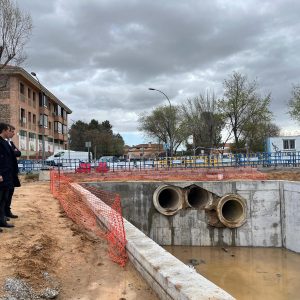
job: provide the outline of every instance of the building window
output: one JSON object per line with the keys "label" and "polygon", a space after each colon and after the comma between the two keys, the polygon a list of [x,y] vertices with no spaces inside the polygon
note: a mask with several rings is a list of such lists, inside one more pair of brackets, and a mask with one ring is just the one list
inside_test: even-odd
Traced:
{"label": "building window", "polygon": [[54,128],[55,132],[60,133],[62,133],[62,124],[59,122],[54,122]]}
{"label": "building window", "polygon": [[20,93],[24,95],[25,93],[25,89],[24,84],[20,82]]}
{"label": "building window", "polygon": [[20,136],[25,137],[27,136],[27,132],[23,130],[20,130],[19,133]]}
{"label": "building window", "polygon": [[39,95],[39,106],[42,107],[46,107],[47,109],[48,105],[48,98],[44,93],[40,92]]}
{"label": "building window", "polygon": [[28,88],[28,98],[31,98],[31,90],[32,89]]}
{"label": "building window", "polygon": [[40,126],[45,127],[43,128],[48,128],[48,117],[47,115],[41,114],[40,117]]}
{"label": "building window", "polygon": [[57,104],[56,105],[55,110],[55,114],[58,116],[63,116],[63,108]]}
{"label": "building window", "polygon": [[283,140],[283,149],[286,150],[295,150],[295,139],[292,139],[288,140]]}
{"label": "building window", "polygon": [[36,124],[36,116],[37,115],[33,114],[33,124]]}
{"label": "building window", "polygon": [[65,134],[67,133],[67,126],[66,125],[62,125],[62,133]]}
{"label": "building window", "polygon": [[25,126],[26,122],[26,116],[25,109],[21,108],[20,111],[20,124],[21,126]]}
{"label": "building window", "polygon": [[48,108],[49,99],[45,94],[44,99],[44,107]]}

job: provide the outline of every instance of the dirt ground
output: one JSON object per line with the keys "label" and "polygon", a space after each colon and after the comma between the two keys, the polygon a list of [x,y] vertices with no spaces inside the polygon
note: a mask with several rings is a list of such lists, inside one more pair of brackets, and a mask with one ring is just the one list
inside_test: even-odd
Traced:
{"label": "dirt ground", "polygon": [[[22,187],[17,188],[13,200],[13,212],[18,215],[19,219],[13,219],[9,222],[14,224],[15,228],[4,228],[0,235],[0,299],[41,299],[41,293],[44,298],[53,298],[55,294],[59,295],[54,299],[77,299],[84,300],[107,299],[111,300],[140,299],[146,300],[158,299],[138,273],[130,262],[123,269],[108,258],[106,241],[101,240],[78,226],[66,217],[59,204],[50,194],[49,183],[45,182],[23,182]],[[20,295],[21,288],[15,278],[23,279],[34,291],[34,296],[25,291]]]}
{"label": "dirt ground", "polygon": [[269,168],[271,169],[265,168],[261,170],[262,172],[267,174],[268,181],[269,180],[283,180],[296,181],[300,181],[300,168],[281,168],[275,169]]}
{"label": "dirt ground", "polygon": [[[41,299],[41,295],[47,299],[55,298],[61,300],[94,300],[101,299],[118,300],[141,299],[145,300],[158,299],[131,264],[130,262],[123,269],[108,258],[106,241],[100,239],[76,225],[70,219],[66,217],[58,202],[51,195],[48,182],[36,182],[22,182],[22,187],[16,189],[13,201],[13,212],[19,215],[18,219],[10,220],[16,226],[11,229],[5,229],[0,234],[0,300],[18,299]],[[268,179],[300,180],[300,169],[278,170],[265,169]],[[15,281],[18,277],[29,285],[34,291],[34,295],[26,294]],[[11,292],[15,288],[15,293]]]}

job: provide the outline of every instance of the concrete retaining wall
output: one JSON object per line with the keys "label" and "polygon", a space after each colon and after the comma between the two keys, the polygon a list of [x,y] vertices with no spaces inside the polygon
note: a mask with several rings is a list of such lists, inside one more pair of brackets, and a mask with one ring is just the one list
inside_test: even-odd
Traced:
{"label": "concrete retaining wall", "polygon": [[[124,217],[160,245],[165,245],[226,246],[251,246],[274,247],[283,247],[300,253],[300,240],[295,239],[295,232],[300,229],[300,183],[283,181],[233,181],[213,182],[170,182],[166,183],[152,182],[110,182],[96,183],[99,187],[119,193],[121,197]],[[203,188],[220,196],[229,193],[234,193],[243,197],[247,204],[247,220],[244,225],[236,229],[220,228],[215,228],[208,225],[205,211],[189,208],[183,209],[173,216],[164,216],[155,209],[151,199],[156,188],[163,184],[168,184],[184,188],[193,184]]]}
{"label": "concrete retaining wall", "polygon": [[282,216],[283,224],[282,229],[284,238],[283,241],[283,246],[288,249],[300,253],[300,240],[298,237],[300,230],[300,183],[296,182],[283,182],[282,195],[284,205],[282,207]]}

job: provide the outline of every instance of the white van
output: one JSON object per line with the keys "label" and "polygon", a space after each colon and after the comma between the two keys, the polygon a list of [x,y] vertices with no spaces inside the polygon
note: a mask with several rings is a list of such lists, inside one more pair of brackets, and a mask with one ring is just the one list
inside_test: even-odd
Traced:
{"label": "white van", "polygon": [[[64,150],[60,150],[55,153],[47,158],[46,160],[46,164],[52,166],[70,166],[77,165],[78,167],[79,162],[88,162],[89,160],[89,154],[88,152],[80,151]],[[90,160],[92,160],[92,154],[90,151]]]}

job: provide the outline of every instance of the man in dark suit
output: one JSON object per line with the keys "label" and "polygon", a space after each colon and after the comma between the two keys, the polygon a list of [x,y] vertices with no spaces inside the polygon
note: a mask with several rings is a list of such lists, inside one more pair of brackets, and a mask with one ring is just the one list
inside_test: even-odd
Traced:
{"label": "man in dark suit", "polygon": [[15,134],[15,127],[11,125],[9,125],[10,128],[9,137],[7,141],[13,154],[12,158],[13,170],[13,180],[14,186],[12,189],[9,189],[9,193],[8,198],[5,204],[5,213],[6,217],[11,218],[18,218],[18,216],[12,213],[11,210],[11,205],[12,199],[14,192],[14,187],[20,187],[20,182],[18,176],[19,171],[18,166],[17,157],[21,157],[21,153],[19,150],[14,144],[11,139],[12,139]]}
{"label": "man in dark suit", "polygon": [[4,123],[0,123],[0,227],[8,227],[6,228],[14,227],[14,225],[7,223],[4,208],[5,208],[5,204],[8,198],[9,193],[9,189],[14,188],[13,179],[13,163],[12,165],[13,158],[13,154],[8,143],[7,143],[6,139],[8,139],[10,134],[10,130],[9,125]]}

